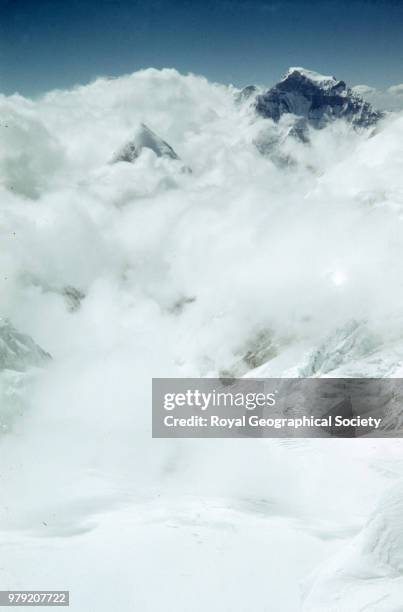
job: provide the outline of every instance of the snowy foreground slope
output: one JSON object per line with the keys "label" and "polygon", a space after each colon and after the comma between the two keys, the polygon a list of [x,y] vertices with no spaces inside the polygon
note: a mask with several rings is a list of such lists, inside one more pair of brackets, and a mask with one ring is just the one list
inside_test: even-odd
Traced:
{"label": "snowy foreground slope", "polygon": [[[312,99],[303,96],[334,85],[327,78],[303,70],[304,86],[291,91],[295,106],[273,118],[257,112],[255,88],[243,93],[195,76],[151,69],[112,80],[101,79],[69,91],[54,91],[35,101],[17,95],[0,98],[0,218],[1,222],[0,431],[0,583],[4,589],[69,589],[74,612],[184,611],[273,612],[400,612],[403,608],[402,554],[403,450],[402,440],[152,440],[150,429],[150,397],[152,376],[314,376],[401,377],[403,369],[403,115],[377,113],[354,94],[353,100],[368,125],[353,120],[348,87],[337,92],[334,113],[326,93],[319,126],[309,115]],[[339,114],[341,93],[348,112]]]}

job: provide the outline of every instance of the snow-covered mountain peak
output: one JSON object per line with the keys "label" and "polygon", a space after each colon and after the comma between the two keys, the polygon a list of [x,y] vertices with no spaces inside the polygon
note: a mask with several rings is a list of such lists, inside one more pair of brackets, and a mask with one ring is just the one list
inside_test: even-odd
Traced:
{"label": "snow-covered mountain peak", "polygon": [[163,157],[175,160],[179,160],[179,157],[170,145],[151,130],[148,126],[143,123],[141,123],[133,138],[128,142],[116,153],[113,159],[114,163],[122,161],[131,163],[135,161],[145,147],[146,148],[150,149],[159,157]]}
{"label": "snow-covered mountain peak", "polygon": [[308,80],[317,86],[321,88],[325,88],[329,89],[344,82],[338,80],[333,76],[323,75],[317,72],[301,67],[290,67],[286,73],[281,81],[282,82],[288,81],[290,78],[295,79],[295,78],[304,79]]}
{"label": "snow-covered mountain peak", "polygon": [[370,104],[348,87],[345,82],[332,76],[325,76],[310,70],[298,67],[291,67],[282,80],[266,92],[257,96],[255,107],[258,114],[266,118],[270,118],[277,122],[284,114],[290,114],[303,119],[311,126],[317,128],[325,127],[332,119],[344,119],[356,127],[372,127],[383,115],[380,111],[374,110]]}

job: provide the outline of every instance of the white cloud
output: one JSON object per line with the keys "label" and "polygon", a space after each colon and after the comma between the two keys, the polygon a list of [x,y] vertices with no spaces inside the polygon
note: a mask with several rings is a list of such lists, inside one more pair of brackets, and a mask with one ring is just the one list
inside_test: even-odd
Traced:
{"label": "white cloud", "polygon": [[391,95],[402,96],[403,96],[403,84],[398,84],[393,86],[392,86],[387,90]]}
{"label": "white cloud", "polygon": [[[124,521],[138,520],[150,538],[138,557],[132,540],[120,539],[122,565],[143,571],[150,540],[159,555],[162,549],[138,507],[148,498],[162,494],[164,508],[185,494],[233,504],[242,515],[245,499],[264,500],[293,517],[311,516],[341,526],[339,533],[348,533],[368,510],[385,481],[371,471],[379,449],[392,454],[390,447],[363,440],[356,461],[338,447],[309,446],[309,454],[290,455],[287,448],[273,444],[196,444],[150,440],[150,377],[212,375],[240,360],[243,346],[261,330],[271,330],[285,368],[302,364],[304,355],[336,327],[351,319],[362,320],[385,343],[400,336],[403,298],[402,169],[403,116],[389,118],[371,139],[341,123],[311,134],[310,146],[285,137],[290,125],[254,119],[248,110],[235,104],[232,90],[193,75],[183,76],[172,70],[146,70],[114,80],[101,79],[70,91],[55,91],[34,102],[18,97],[0,98],[0,141],[1,217],[0,288],[2,313],[53,355],[53,362],[24,396],[28,412],[15,431],[2,440],[2,490],[9,507],[2,527],[38,535],[45,521],[54,536],[77,534],[73,551],[98,550],[100,521],[103,542],[111,542]],[[194,172],[187,174],[176,164],[145,150],[135,164],[108,164],[112,156],[142,121],[169,143]],[[87,294],[78,312],[69,312],[60,291],[70,284]],[[8,555],[10,565],[18,569],[24,565],[28,548],[23,535]],[[252,143],[263,130],[277,162],[261,156]],[[231,532],[233,518],[213,505],[218,513],[214,529]],[[45,571],[62,572],[65,549],[61,544]],[[329,549],[318,554],[310,532],[302,542],[317,563]],[[287,569],[287,584],[299,585],[299,568]],[[289,555],[280,542],[275,559],[286,566]],[[173,509],[174,526],[189,520]],[[238,543],[233,541],[225,558],[229,562]],[[100,559],[99,577],[105,579],[106,564]],[[112,608],[99,600],[95,603],[99,612]],[[197,509],[191,523],[202,528]],[[86,599],[79,612],[95,606]],[[174,310],[178,302],[184,304],[181,314]],[[291,599],[299,591],[288,586]],[[182,569],[179,554],[174,566]],[[79,535],[94,528],[92,535]]]}
{"label": "white cloud", "polygon": [[362,96],[371,95],[375,93],[376,93],[376,89],[373,87],[363,84],[359,84],[361,85],[357,85],[352,88],[355,93]]}
{"label": "white cloud", "polygon": [[380,90],[365,84],[361,84],[353,87],[353,91],[374,105],[375,107],[380,109],[394,112],[403,110],[403,85],[395,85],[390,87],[386,90]]}

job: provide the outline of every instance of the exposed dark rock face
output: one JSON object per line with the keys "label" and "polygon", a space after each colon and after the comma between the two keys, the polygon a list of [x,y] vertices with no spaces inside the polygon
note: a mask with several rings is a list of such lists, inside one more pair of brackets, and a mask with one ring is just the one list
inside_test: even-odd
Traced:
{"label": "exposed dark rock face", "polygon": [[67,305],[68,311],[73,312],[79,310],[82,301],[85,297],[85,293],[78,289],[70,285],[68,285],[63,288],[62,293],[65,298]]}
{"label": "exposed dark rock face", "polygon": [[267,329],[262,329],[248,339],[237,351],[238,359],[227,369],[220,371],[220,378],[229,379],[244,376],[247,372],[260,366],[276,356],[278,347],[274,341],[272,332]]}
{"label": "exposed dark rock face", "polygon": [[251,85],[244,88],[238,93],[237,92],[236,101],[239,103],[241,103],[251,99],[253,97],[258,94],[258,89],[255,85]]}
{"label": "exposed dark rock face", "polygon": [[257,113],[266,118],[270,118],[277,122],[283,115],[288,113],[305,119],[308,124],[316,128],[323,128],[329,121],[339,118],[347,120],[356,127],[371,127],[383,116],[381,112],[374,110],[371,105],[346,86],[345,82],[330,76],[323,76],[311,71],[300,68],[290,68],[283,80],[266,92],[257,96],[255,106]]}

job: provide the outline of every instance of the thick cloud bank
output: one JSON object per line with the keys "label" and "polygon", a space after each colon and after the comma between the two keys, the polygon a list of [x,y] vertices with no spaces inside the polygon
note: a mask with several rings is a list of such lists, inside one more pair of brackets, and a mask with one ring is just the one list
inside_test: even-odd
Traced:
{"label": "thick cloud bank", "polygon": [[[224,372],[253,375],[252,367],[267,375],[400,376],[403,362],[402,323],[403,287],[403,115],[387,114],[374,131],[356,130],[339,119],[318,132],[311,128],[307,142],[293,137],[288,116],[276,123],[256,116],[248,100],[240,101],[238,92],[196,76],[150,69],[113,80],[102,79],[70,91],[54,91],[35,101],[16,96],[0,98],[0,190],[1,194],[0,315],[53,357],[19,374],[8,369],[1,374],[1,527],[6,551],[0,574],[4,588],[71,588],[74,611],[145,610],[297,610],[303,590],[308,611],[324,609],[324,575],[306,579],[316,566],[343,550],[367,519],[377,499],[399,475],[401,442],[280,443],[267,441],[163,441],[150,439],[150,382],[152,376],[206,376]],[[350,588],[337,612],[359,611],[361,580],[354,571],[346,577]],[[378,612],[398,611],[373,590]],[[138,138],[143,123],[153,133],[151,147]],[[118,159],[130,142],[137,148],[131,159]],[[358,543],[375,537],[370,523]],[[365,544],[352,544],[355,564],[364,563],[356,551]],[[343,588],[331,578],[332,589]]]}

